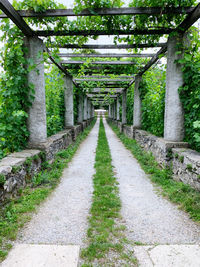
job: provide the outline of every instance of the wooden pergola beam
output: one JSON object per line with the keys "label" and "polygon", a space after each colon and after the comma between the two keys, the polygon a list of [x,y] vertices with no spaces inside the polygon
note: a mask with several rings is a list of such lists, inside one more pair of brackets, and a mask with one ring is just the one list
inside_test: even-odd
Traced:
{"label": "wooden pergola beam", "polygon": [[[173,14],[187,14],[193,11],[194,7],[172,7],[168,7],[164,8],[158,7],[127,7],[123,8],[102,8],[94,9],[91,13],[91,11],[87,9],[83,10],[79,13],[78,14],[73,11],[73,9],[51,9],[47,10],[44,12],[37,12],[30,10],[19,10],[18,13],[21,17],[35,17],[39,18],[52,17],[78,16],[90,16],[117,15],[144,15],[142,14],[151,15]],[[0,18],[7,18],[6,14],[2,14],[1,13]]]}
{"label": "wooden pergola beam", "polygon": [[[110,88],[115,89],[116,88],[120,88],[123,86],[121,84],[111,83],[106,83],[102,85],[97,84],[99,85],[95,85],[98,86],[100,88],[102,88],[102,90],[109,87]],[[86,86],[84,88],[88,89],[91,87],[86,88],[88,87]],[[125,88],[124,86],[123,90]],[[80,85],[79,87],[81,87]]]}
{"label": "wooden pergola beam", "polygon": [[113,29],[112,31],[102,30],[82,30],[76,31],[60,30],[56,31],[52,30],[39,30],[35,31],[35,34],[38,36],[44,37],[53,36],[98,36],[109,35],[107,36],[116,35],[160,35],[169,34],[175,29],[169,28],[162,28],[160,29],[135,29],[129,30]]}
{"label": "wooden pergola beam", "polygon": [[[130,44],[132,45],[126,44],[116,44],[118,45],[112,44],[105,44],[103,45],[99,44],[99,45],[93,44],[87,45],[89,44],[81,45],[75,44],[71,44],[59,45],[59,48],[74,49],[126,49],[143,48],[159,47],[163,47],[167,44],[165,43],[157,43],[153,44],[154,43],[150,44]],[[58,47],[57,46],[56,44],[52,44],[53,48],[54,46]]]}
{"label": "wooden pergola beam", "polygon": [[181,24],[177,27],[176,31],[184,32],[188,30],[200,17],[200,4],[198,4],[193,10],[193,11],[189,13],[189,14]]}
{"label": "wooden pergola beam", "polygon": [[82,57],[91,58],[141,58],[152,57],[156,54],[125,54],[119,54],[115,53],[109,54],[110,53],[104,54],[81,54],[65,53],[59,53],[58,56],[60,57],[79,58],[84,58]]}
{"label": "wooden pergola beam", "polygon": [[77,87],[78,87],[78,84],[76,82],[73,78],[71,74],[66,70],[67,69],[63,67],[62,64],[61,64],[55,60],[53,56],[52,57],[51,53],[47,47],[46,48],[45,46],[44,51],[48,53],[49,58],[52,62],[54,64],[67,76],[69,76],[72,80],[73,84]]}
{"label": "wooden pergola beam", "polygon": [[103,78],[111,80],[109,79],[117,79],[115,78],[120,79],[131,79],[135,76],[130,75],[132,76],[124,76],[124,75],[122,76],[118,75],[118,77],[114,77],[110,76],[106,75],[108,76],[98,75],[91,75],[93,76],[89,75],[91,76],[87,75],[83,75],[85,76],[81,76],[74,79],[84,79],[84,81],[87,77],[89,81],[92,79],[103,79]]}
{"label": "wooden pergola beam", "polygon": [[125,78],[95,78],[97,77],[93,78],[77,78],[73,79],[78,83],[85,82],[91,82],[89,81],[96,82],[102,82],[111,83],[116,82],[114,83],[119,82],[124,82],[128,81],[127,82],[133,78],[128,76]]}
{"label": "wooden pergola beam", "polygon": [[34,31],[32,31],[32,30],[21,17],[11,4],[10,4],[8,0],[1,0],[0,3],[0,9],[6,14],[8,18],[10,18],[17,27],[22,31],[25,36],[30,37],[34,36]]}
{"label": "wooden pergola beam", "polygon": [[93,88],[89,90],[89,93],[93,93],[92,94],[96,93],[99,94],[97,93],[104,94],[111,93],[111,92],[115,94],[120,93],[122,92],[124,88],[112,88],[108,87],[103,89],[99,87],[95,88]]}
{"label": "wooden pergola beam", "polygon": [[130,61],[94,61],[92,62],[82,61],[76,60],[78,61],[73,60],[75,61],[71,60],[72,61],[65,60],[61,60],[60,63],[63,64],[83,64],[87,63],[95,65],[134,65],[137,63]]}
{"label": "wooden pergola beam", "polygon": [[[95,97],[96,98],[103,98],[107,95],[103,94],[105,95],[99,94],[87,94],[87,97],[91,98]],[[109,94],[108,96],[112,98],[116,98],[117,96],[118,95],[113,95]]]}

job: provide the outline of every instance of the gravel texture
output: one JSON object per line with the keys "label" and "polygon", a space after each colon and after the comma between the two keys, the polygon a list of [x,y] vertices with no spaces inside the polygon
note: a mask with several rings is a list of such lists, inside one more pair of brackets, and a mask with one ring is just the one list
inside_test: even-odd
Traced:
{"label": "gravel texture", "polygon": [[91,203],[92,191],[93,193],[92,179],[94,172],[95,153],[96,149],[99,125],[99,120],[96,124],[87,138],[80,146],[80,147],[66,169],[64,170],[60,184],[41,206],[30,222],[26,225],[19,235],[17,243],[36,244],[57,244],[64,245],[69,244],[78,245],[82,245],[85,237],[88,226],[87,219]]}
{"label": "gravel texture", "polygon": [[131,240],[144,243],[145,244],[196,244],[200,242],[200,226],[189,219],[187,214],[177,208],[178,207],[162,197],[159,193],[159,188],[153,185],[136,160],[132,155],[124,146],[104,120],[106,132],[110,148],[116,175],[120,184],[120,196],[122,203],[122,208],[121,213],[127,228],[127,237]]}

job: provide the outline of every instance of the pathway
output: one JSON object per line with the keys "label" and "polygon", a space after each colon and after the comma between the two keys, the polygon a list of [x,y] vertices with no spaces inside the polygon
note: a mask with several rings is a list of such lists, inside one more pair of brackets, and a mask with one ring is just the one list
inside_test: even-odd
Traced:
{"label": "pathway", "polygon": [[83,243],[88,228],[87,219],[91,202],[93,188],[92,183],[92,178],[95,171],[94,169],[95,155],[98,135],[99,121],[98,121],[87,138],[80,146],[72,160],[64,171],[59,185],[46,201],[41,206],[30,222],[26,226],[20,234],[16,244],[9,254],[8,259],[0,266],[5,267],[38,267],[42,266],[49,267],[73,267],[77,266],[79,251]]}
{"label": "pathway", "polygon": [[[134,249],[137,257],[141,260],[141,266],[145,266],[149,267],[154,266],[152,259],[149,255],[149,251],[159,244],[166,244],[173,245],[178,244],[181,246],[173,246],[166,248],[166,246],[161,246],[156,248],[156,258],[160,255],[160,259],[158,262],[154,259],[155,266],[164,267],[180,267],[187,266],[200,267],[200,247],[197,245],[200,244],[200,227],[190,219],[187,214],[177,208],[178,207],[162,197],[158,192],[159,190],[151,182],[129,150],[127,150],[108,125],[104,119],[105,128],[111,152],[114,167],[120,186],[120,196],[122,203],[122,208],[121,213],[127,227],[127,237],[131,240],[135,242],[147,244],[149,246],[138,246]],[[162,262],[168,253],[170,256],[172,264],[166,258],[166,265]],[[190,244],[190,246],[185,246],[186,244]],[[176,255],[179,254],[180,258]],[[176,260],[178,261],[176,266]]]}
{"label": "pathway", "polygon": [[[104,120],[106,133],[111,151],[114,169],[119,182],[120,191],[120,195],[122,202],[122,208],[121,212],[127,228],[127,237],[133,241],[144,245],[134,247],[135,254],[139,261],[141,267],[200,267],[200,251],[199,247],[200,237],[200,227],[189,219],[187,215],[159,194],[159,189],[154,186],[150,181],[130,152],[124,146]],[[77,266],[80,248],[84,245],[84,240],[88,226],[87,219],[91,202],[92,190],[92,178],[94,171],[95,152],[96,148],[98,135],[99,121],[98,121],[88,137],[81,145],[68,167],[64,171],[61,183],[40,208],[20,234],[15,246],[11,251],[8,258],[1,266],[4,267],[37,267],[44,266],[73,267]]]}

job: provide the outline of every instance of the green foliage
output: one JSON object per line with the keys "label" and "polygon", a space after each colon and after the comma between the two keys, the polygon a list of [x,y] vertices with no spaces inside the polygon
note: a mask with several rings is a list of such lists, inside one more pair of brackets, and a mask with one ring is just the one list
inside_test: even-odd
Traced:
{"label": "green foliage", "polygon": [[6,180],[4,175],[0,174],[0,186],[1,188],[4,184]]}
{"label": "green foliage", "polygon": [[56,133],[64,128],[64,113],[65,109],[64,104],[64,84],[63,75],[56,66],[52,65],[51,65],[47,67],[46,66],[45,79],[46,101],[47,123],[47,132],[48,136],[50,136]]}
{"label": "green foliage", "polygon": [[142,128],[145,130],[150,132],[155,135],[159,136],[163,136],[164,128],[164,117],[165,99],[164,101],[165,95],[165,82],[166,76],[165,71],[161,70],[163,69],[156,68],[150,71],[149,71],[143,75],[143,79],[141,85],[139,89],[141,91],[142,105]]}
{"label": "green foliage", "polygon": [[[29,134],[26,126],[27,112],[34,98],[34,88],[28,87],[26,78],[28,70],[24,67],[27,63],[24,57],[23,40],[23,34],[6,19],[2,21],[0,29],[4,32],[1,38],[5,45],[1,53],[1,65],[4,70],[0,78],[0,158],[14,151],[18,151],[26,146]],[[114,35],[114,41],[130,43],[156,42],[161,36],[147,35],[119,37],[114,29],[121,29],[128,30],[138,28],[151,28],[176,27],[185,16],[184,14],[178,15],[166,14],[162,14],[150,16],[142,15],[134,16],[134,21],[132,16],[103,16],[81,17],[71,20],[66,17],[56,18],[25,18],[29,25],[42,30],[65,30],[69,31],[86,30],[106,30]],[[185,85],[180,91],[185,111],[185,120],[186,136],[185,140],[189,142],[193,148],[200,149],[199,103],[199,70],[198,33],[196,33],[195,44],[190,48],[191,54],[185,53],[184,63],[184,74]],[[163,136],[164,90],[164,72],[157,69],[144,75],[141,91],[146,91],[143,97],[142,106],[143,115],[142,119],[143,129],[147,130],[159,136]],[[48,136],[53,134],[62,129],[64,125],[64,102],[62,86],[62,76],[56,68],[52,67],[48,71],[46,78],[47,120]],[[75,0],[74,11],[77,13],[86,8],[93,14],[97,16],[95,9],[98,8],[121,7],[124,1],[118,0]],[[58,4],[53,0],[22,0],[18,1],[14,0],[13,5],[17,9],[33,10],[39,12],[43,12],[47,9],[52,9],[65,8],[62,4]],[[174,7],[182,7],[195,5],[195,0],[170,0],[166,1],[150,0],[132,0],[130,6],[140,7],[147,6]],[[141,59],[131,59],[135,64],[130,66],[122,65],[112,65],[97,72],[103,75],[107,73],[113,73],[113,77],[120,74],[135,74],[148,60],[139,58]],[[80,36],[74,36],[60,37],[48,37],[45,41],[47,46],[70,43],[71,44],[76,43],[80,45],[88,41],[88,37]],[[86,62],[80,67],[68,65],[69,72],[74,75],[79,76],[91,70],[93,61],[97,59],[93,58],[85,58]],[[132,119],[133,89],[128,89],[127,100],[127,122],[132,125]],[[87,84],[83,83],[82,90],[98,87],[101,83],[88,82]],[[74,97],[75,102],[74,109],[75,122],[77,120],[78,90],[74,89],[76,93]],[[115,58],[104,58],[103,60],[120,60]],[[95,36],[90,37],[94,39],[99,38]],[[53,52],[59,52],[55,48]],[[87,53],[93,53],[96,51],[90,51]],[[122,82],[122,86],[128,83]],[[56,60],[61,60],[56,56]]]}
{"label": "green foliage", "polygon": [[9,153],[14,151],[18,151],[26,145],[28,135],[29,135],[26,125],[27,113],[28,108],[30,107],[34,92],[27,86],[27,71],[25,67],[26,61],[24,57],[25,52],[23,48],[23,36],[19,30],[14,26],[10,24],[8,20],[2,20],[0,29],[4,32],[0,40],[4,43],[4,49],[1,50],[1,67],[5,70],[1,73],[0,82],[0,158]]}
{"label": "green foliage", "polygon": [[191,147],[199,151],[200,151],[200,55],[199,50],[200,46],[199,33],[195,28],[190,36],[191,42],[189,47],[185,50],[184,57],[179,61],[182,65],[184,84],[179,90],[180,95],[183,106],[185,113],[184,112],[185,122],[185,141],[189,143]]}
{"label": "green foliage", "polygon": [[127,115],[126,115],[127,117],[127,124],[132,125],[133,123],[133,113],[134,97],[134,86],[132,86],[128,88],[127,93],[127,111],[126,109]]}

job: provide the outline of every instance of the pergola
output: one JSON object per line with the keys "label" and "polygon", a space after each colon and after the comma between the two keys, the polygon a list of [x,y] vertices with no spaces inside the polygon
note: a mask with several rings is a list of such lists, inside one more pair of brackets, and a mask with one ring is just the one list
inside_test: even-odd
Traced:
{"label": "pergola", "polygon": [[[134,76],[120,76],[116,78],[104,77],[98,77],[90,75],[79,78],[73,77],[68,70],[68,65],[80,65],[85,63],[85,60],[62,60],[58,63],[52,55],[50,51],[39,37],[58,36],[83,36],[118,35],[161,35],[165,34],[178,33],[179,37],[184,41],[184,34],[200,17],[200,4],[195,7],[177,8],[141,7],[96,9],[92,13],[87,9],[76,15],[72,9],[66,9],[46,10],[43,14],[28,10],[15,10],[8,0],[0,0],[0,8],[4,13],[0,15],[0,18],[10,18],[22,32],[26,38],[24,42],[29,51],[28,57],[34,60],[38,67],[39,73],[32,71],[28,74],[28,79],[29,83],[33,83],[35,88],[35,99],[29,113],[29,119],[30,143],[34,144],[38,144],[45,141],[47,137],[46,130],[45,90],[44,79],[44,66],[42,52],[46,50],[52,63],[56,65],[65,75],[64,80],[66,89],[65,92],[65,126],[70,127],[74,125],[73,112],[73,84],[81,89],[81,83],[93,82],[98,84],[89,90],[85,90],[79,95],[78,116],[78,123],[91,118],[94,114],[94,107],[91,101],[96,101],[109,104],[104,98],[107,94],[114,102],[109,107],[109,117],[119,120],[119,112],[120,106],[119,95],[122,94],[122,123],[126,124],[126,90],[135,82],[134,99],[134,111],[133,126],[137,128],[141,126],[141,101],[138,87],[143,75],[151,66],[159,61],[159,58],[167,52],[167,82],[165,112],[165,132],[164,139],[174,141],[182,141],[183,137],[183,113],[178,93],[178,89],[182,84],[182,74],[178,65],[175,61],[177,57],[175,48],[178,41],[177,35],[169,37],[167,43],[147,44],[135,44],[87,45],[67,44],[58,46],[61,48],[94,49],[122,49],[139,48],[158,47],[161,49],[156,53],[152,54],[126,54],[106,53],[102,54],[66,53],[59,53],[58,56],[69,58],[83,58],[88,57],[93,58],[116,58],[116,61],[110,61],[96,60],[90,63],[95,66],[92,66],[90,71],[112,65],[134,65],[135,63],[131,61],[121,61],[120,58],[150,58],[147,64],[139,67],[137,72]],[[132,15],[143,15],[170,14],[188,14],[182,22],[177,28],[141,29],[131,29],[127,30],[119,29],[114,29],[112,34],[106,30],[53,30],[32,30],[23,18],[32,17],[40,18],[49,17],[78,16],[99,16]],[[38,59],[38,53],[42,54]],[[55,42],[52,47],[56,46]]]}

